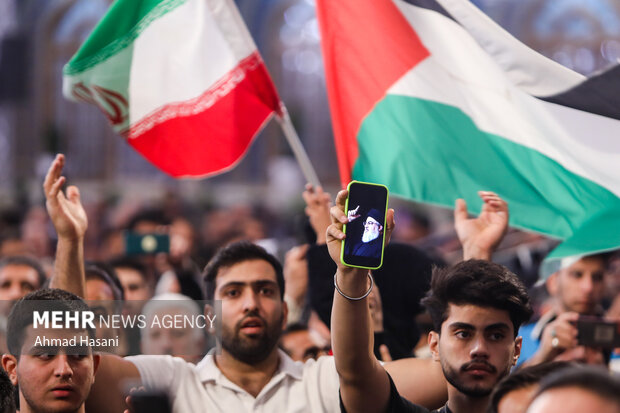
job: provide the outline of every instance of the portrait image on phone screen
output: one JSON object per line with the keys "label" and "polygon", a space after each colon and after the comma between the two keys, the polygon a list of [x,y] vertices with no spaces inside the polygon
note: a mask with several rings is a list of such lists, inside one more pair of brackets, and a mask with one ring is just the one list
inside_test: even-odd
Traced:
{"label": "portrait image on phone screen", "polygon": [[346,210],[348,221],[344,229],[346,236],[341,253],[341,261],[346,265],[364,268],[375,269],[381,267],[383,254],[385,234],[385,225],[388,197],[388,188],[382,185],[353,181],[348,186],[349,194],[346,205]]}

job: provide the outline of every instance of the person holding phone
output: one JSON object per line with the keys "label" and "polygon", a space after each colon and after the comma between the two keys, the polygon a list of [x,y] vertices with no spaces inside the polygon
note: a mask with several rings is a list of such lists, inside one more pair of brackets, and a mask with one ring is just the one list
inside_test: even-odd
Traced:
{"label": "person holding phone", "polygon": [[[341,230],[348,219],[344,211],[348,191],[341,191],[336,198],[336,205],[331,209],[332,223],[327,232],[327,243],[331,257],[338,266],[335,278],[336,291],[332,313],[332,344],[340,380],[342,410],[349,412],[429,412],[426,408],[411,403],[400,396],[399,391],[410,395],[425,386],[426,380],[434,380],[440,373],[448,383],[448,402],[439,412],[485,412],[491,392],[496,383],[507,374],[518,359],[522,340],[517,335],[520,325],[530,317],[532,312],[527,293],[521,281],[503,266],[481,259],[470,259],[448,269],[437,270],[433,274],[430,294],[424,301],[435,324],[428,341],[434,360],[405,359],[382,366],[372,354],[371,324],[367,300],[372,284],[372,277],[367,271],[345,265],[338,260],[341,243],[348,236]],[[492,251],[483,251],[482,245],[492,246],[497,245],[495,237],[504,233],[507,225],[507,207],[504,201],[498,202],[495,198],[486,201],[480,218],[468,219],[462,201],[455,214],[460,239],[464,245],[466,257],[477,258],[473,252],[490,257]],[[386,224],[386,239],[394,227],[393,210],[388,210]],[[415,373],[423,368],[427,376],[421,380]]]}
{"label": "person holding phone", "polygon": [[597,254],[581,257],[571,257],[562,259],[562,268],[553,274],[546,280],[545,284],[553,302],[552,310],[542,315],[536,323],[531,323],[523,327],[521,333],[523,337],[523,365],[534,365],[554,360],[559,361],[576,361],[588,364],[607,364],[609,355],[604,353],[600,348],[582,345],[578,342],[578,333],[577,322],[581,316],[593,316],[602,317],[603,311],[601,304],[603,299],[605,287],[604,279],[608,254]]}

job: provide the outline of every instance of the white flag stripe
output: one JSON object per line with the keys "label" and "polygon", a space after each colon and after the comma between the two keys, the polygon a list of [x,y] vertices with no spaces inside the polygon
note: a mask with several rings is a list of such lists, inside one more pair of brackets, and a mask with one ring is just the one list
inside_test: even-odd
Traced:
{"label": "white flag stripe", "polygon": [[216,22],[212,13],[204,0],[190,0],[151,24],[134,42],[133,58],[131,70],[130,91],[130,124],[135,123],[164,105],[189,100],[198,97],[237,66],[241,60],[254,52],[253,44],[246,42],[234,42],[235,47],[225,39],[220,29],[220,25],[234,24],[234,22]]}
{"label": "white flag stripe", "polygon": [[[620,126],[620,121],[595,115],[550,103],[537,99],[522,91],[503,78],[501,70],[477,43],[472,40],[458,24],[447,25],[445,17],[429,10],[406,6],[406,16],[413,24],[422,41],[434,54],[411,70],[389,89],[388,93],[425,99],[457,107],[473,119],[480,129],[533,149],[560,163],[568,170],[593,181],[620,197],[620,182],[613,172],[617,170],[620,141],[613,134]],[[441,33],[450,33],[441,38],[434,32],[433,27],[442,27]],[[436,81],[442,75],[444,81]]]}

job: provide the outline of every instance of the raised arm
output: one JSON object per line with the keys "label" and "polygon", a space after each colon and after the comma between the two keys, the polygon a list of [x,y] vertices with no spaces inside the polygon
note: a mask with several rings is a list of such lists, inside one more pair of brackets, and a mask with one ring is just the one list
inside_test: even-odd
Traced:
{"label": "raised arm", "polygon": [[305,212],[309,219],[311,225],[316,234],[316,244],[326,244],[326,233],[327,227],[331,224],[330,213],[330,194],[323,191],[322,187],[319,186],[315,187],[311,184],[308,183],[306,186],[302,196],[306,204]]}
{"label": "raised arm", "polygon": [[[389,377],[373,353],[373,329],[369,308],[368,297],[360,300],[349,300],[337,291],[334,295],[331,324],[332,344],[336,365],[340,380],[341,397],[347,412],[382,412],[387,410],[390,393]],[[337,265],[335,279],[342,293],[350,297],[362,297],[369,288],[368,270],[344,266],[340,261],[341,244],[345,237],[342,228],[347,219],[344,209],[347,191],[343,190],[338,193],[335,206],[331,207],[331,218],[332,222],[327,231],[327,245],[331,257]],[[393,210],[389,209],[387,216],[387,235],[394,227]]]}
{"label": "raised arm", "polygon": [[[70,185],[64,195],[62,188],[67,179],[61,175],[65,162],[64,155],[58,154],[52,163],[46,176],[43,187],[45,192],[47,209],[58,236],[57,250],[53,276],[50,282],[50,287],[63,289],[82,297],[85,297],[85,283],[83,242],[87,226],[87,217],[80,200],[79,188]],[[140,384],[140,375],[134,364],[117,356],[102,353],[101,361],[95,377],[95,383],[91,389],[87,402],[87,411],[94,413],[122,412],[125,408],[125,395],[124,382],[128,380],[134,383]]]}
{"label": "raised arm", "polygon": [[71,292],[81,297],[85,297],[84,254],[84,236],[88,225],[87,216],[81,203],[79,189],[75,186],[69,186],[66,191],[66,196],[61,187],[66,183],[66,178],[61,175],[65,162],[65,156],[59,153],[52,163],[45,178],[43,186],[46,198],[46,204],[47,210],[58,236],[57,250],[53,276],[50,282],[50,287],[59,288]]}
{"label": "raised arm", "polygon": [[454,212],[455,228],[459,239],[463,247],[463,255],[464,260],[475,258],[478,259],[490,260],[495,249],[502,239],[506,232],[508,227],[508,220],[509,216],[507,203],[495,193],[487,191],[479,191],[478,194],[484,203],[482,210],[478,217],[474,218],[468,218],[467,205],[463,199],[457,199]]}

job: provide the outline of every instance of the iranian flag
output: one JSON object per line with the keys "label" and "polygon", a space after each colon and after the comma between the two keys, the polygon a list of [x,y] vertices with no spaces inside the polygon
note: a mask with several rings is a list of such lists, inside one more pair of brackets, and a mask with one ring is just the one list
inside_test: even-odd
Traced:
{"label": "iranian flag", "polygon": [[317,4],[330,105],[342,184],[353,179],[387,184],[391,192],[410,199],[445,206],[453,206],[456,197],[462,197],[479,213],[481,204],[476,195],[478,190],[493,190],[509,202],[511,225],[564,240],[547,258],[552,259],[612,249],[620,246],[620,74],[618,67],[588,79],[543,57],[516,40],[466,0],[318,0]]}
{"label": "iranian flag", "polygon": [[80,49],[64,68],[63,92],[67,98],[94,103],[104,112],[114,128],[129,144],[160,169],[175,177],[202,177],[225,171],[233,167],[245,153],[254,137],[274,113],[281,114],[279,98],[255,45],[232,0],[116,0]]}

